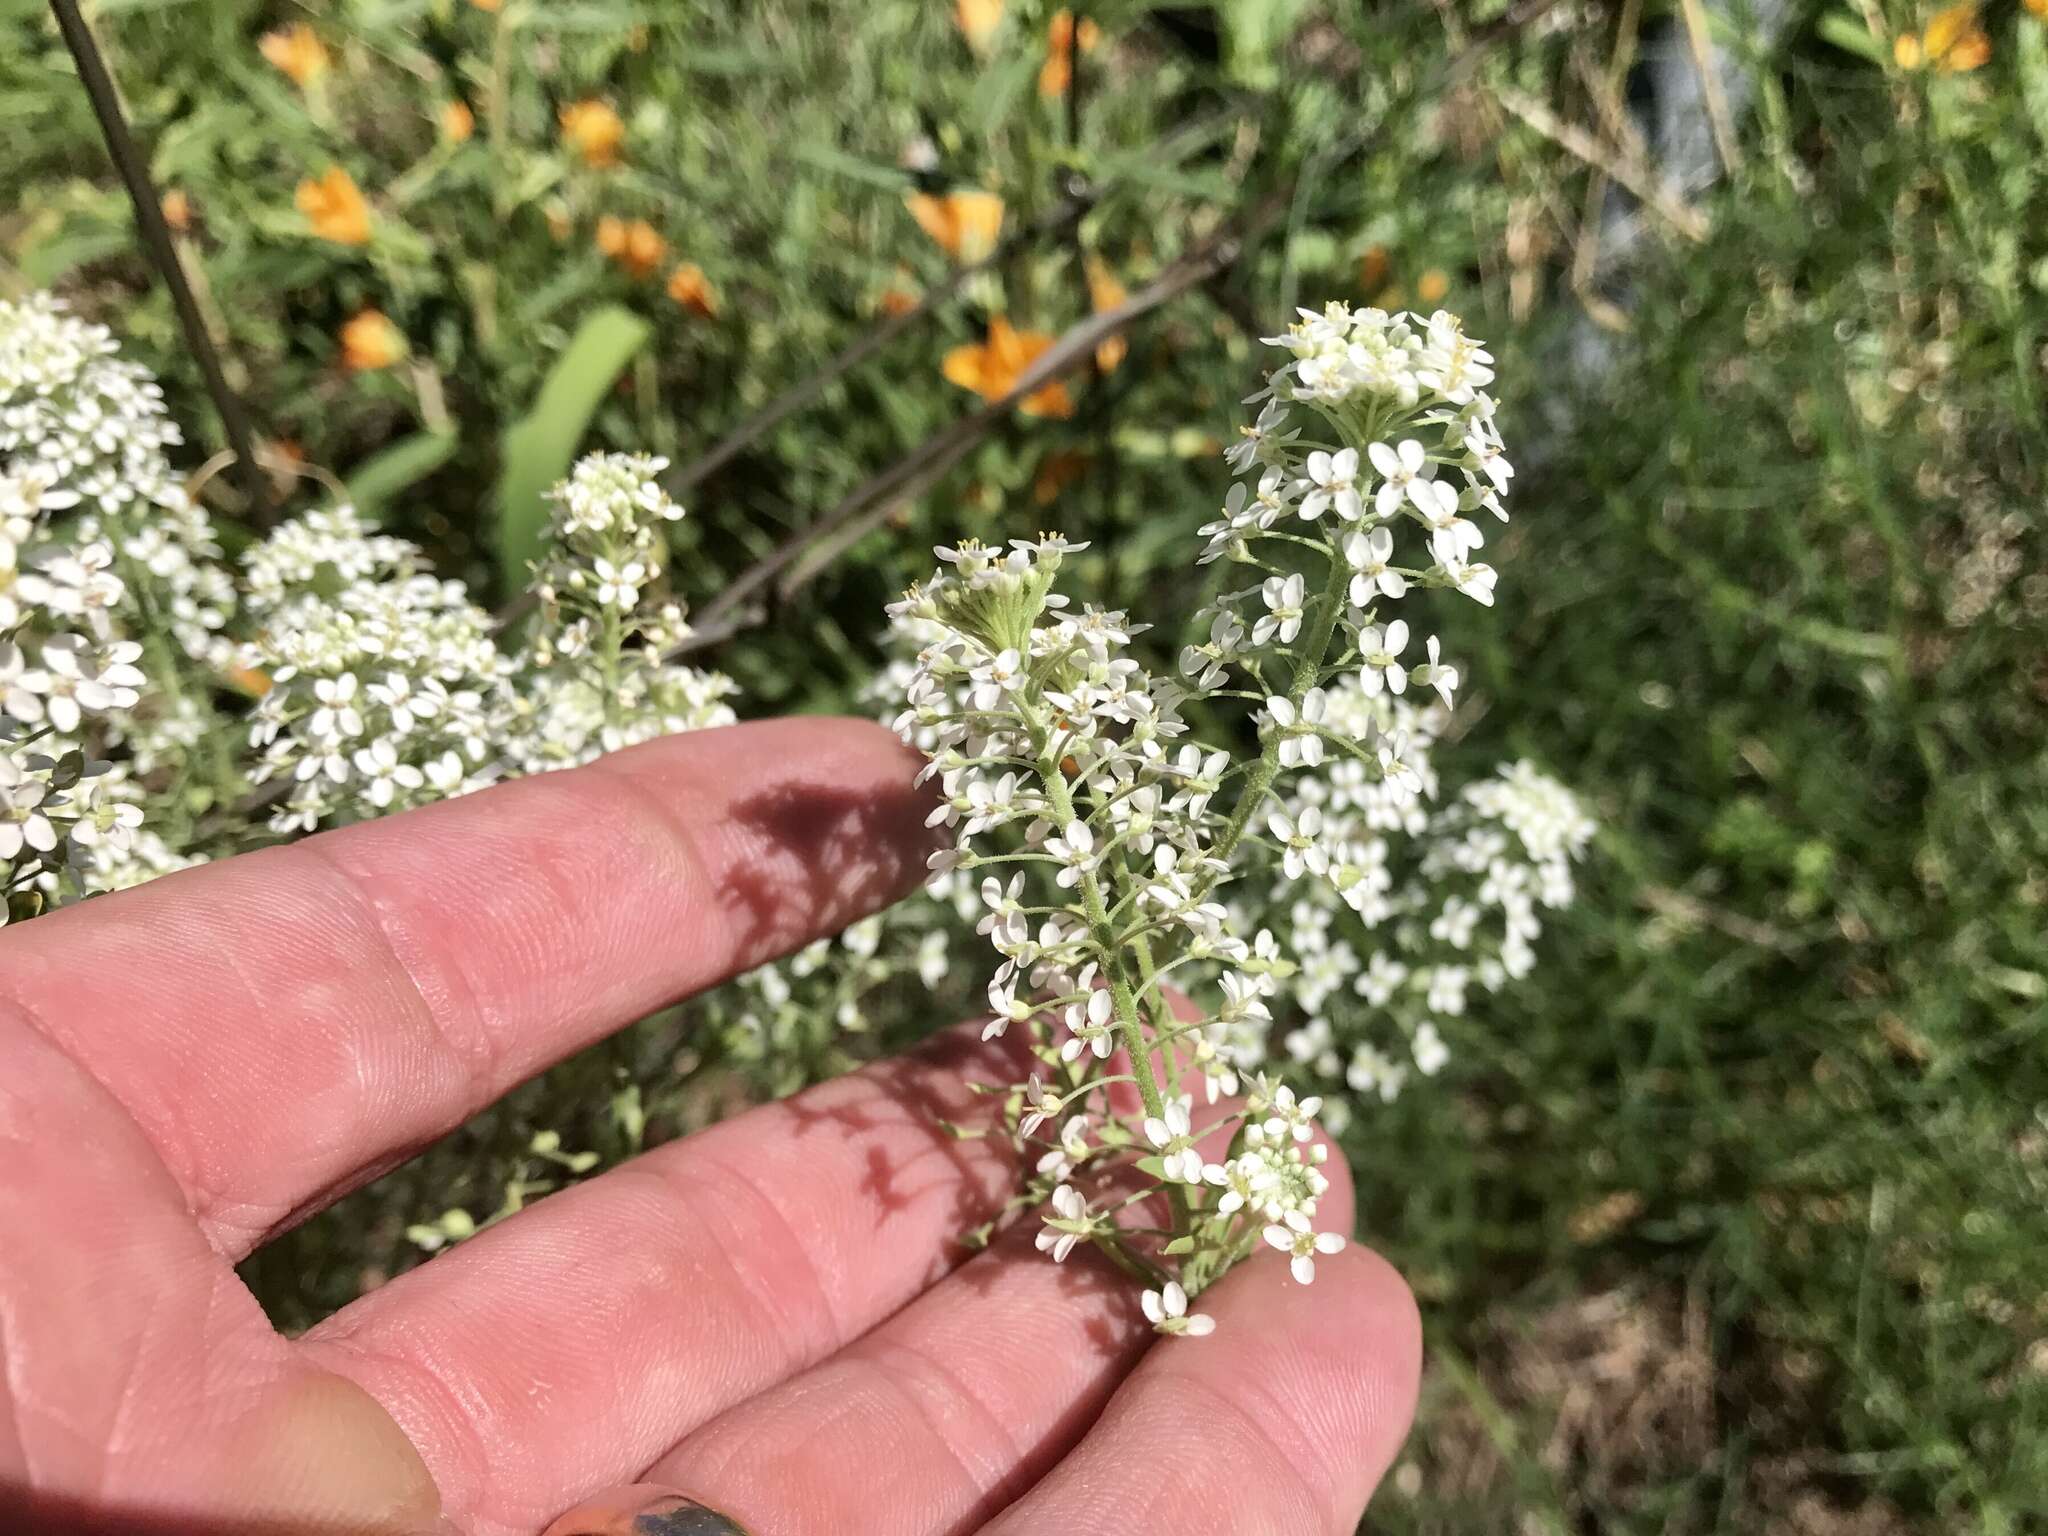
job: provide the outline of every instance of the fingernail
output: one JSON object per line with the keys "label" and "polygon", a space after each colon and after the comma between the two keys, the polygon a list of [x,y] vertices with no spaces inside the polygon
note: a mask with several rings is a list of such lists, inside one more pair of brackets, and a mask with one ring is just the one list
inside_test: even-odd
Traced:
{"label": "fingernail", "polygon": [[543,1536],[749,1536],[737,1521],[676,1490],[644,1484],[618,1487],[580,1504],[557,1519]]}

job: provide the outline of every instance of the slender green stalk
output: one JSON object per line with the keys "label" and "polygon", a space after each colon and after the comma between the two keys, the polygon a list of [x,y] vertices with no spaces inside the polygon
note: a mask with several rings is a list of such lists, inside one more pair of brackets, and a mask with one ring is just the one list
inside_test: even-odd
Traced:
{"label": "slender green stalk", "polygon": [[[1344,607],[1349,571],[1344,561],[1332,551],[1324,587],[1318,596],[1316,616],[1297,654],[1295,667],[1286,698],[1298,708],[1308,691],[1320,682],[1331,637]],[[1238,802],[1223,833],[1209,851],[1212,858],[1227,863],[1278,775],[1280,736],[1276,731],[1265,742],[1258,762],[1251,768]],[[1215,886],[1214,878],[1201,889],[1204,896]]]}

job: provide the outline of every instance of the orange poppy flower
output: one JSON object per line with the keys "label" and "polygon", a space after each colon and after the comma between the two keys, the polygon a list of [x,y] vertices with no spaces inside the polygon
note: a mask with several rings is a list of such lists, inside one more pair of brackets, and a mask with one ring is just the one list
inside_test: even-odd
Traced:
{"label": "orange poppy flower", "polygon": [[1092,19],[1083,18],[1077,29],[1071,10],[1062,9],[1052,17],[1048,27],[1048,53],[1040,73],[1038,86],[1041,97],[1054,98],[1063,96],[1071,84],[1073,51],[1077,38],[1082,53],[1091,53],[1100,41],[1100,29]]}
{"label": "orange poppy flower", "polygon": [[[950,350],[942,361],[942,373],[947,381],[975,393],[993,404],[1009,395],[1027,368],[1052,345],[1053,337],[1041,332],[1017,332],[1006,318],[999,315],[991,319],[986,343],[964,345]],[[1028,416],[1070,417],[1074,406],[1064,383],[1052,379],[1019,402],[1019,409]]]}
{"label": "orange poppy flower", "polygon": [[974,189],[960,189],[938,197],[920,192],[906,197],[906,206],[922,229],[955,260],[966,266],[984,260],[992,251],[999,236],[1006,209],[1001,198],[992,193]]}
{"label": "orange poppy flower", "polygon": [[2023,0],[2026,10],[2037,18],[2048,21],[2048,0]]}
{"label": "orange poppy flower", "polygon": [[1449,292],[1450,282],[1448,276],[1439,269],[1430,268],[1424,271],[1416,280],[1416,295],[1419,302],[1429,305],[1438,304]]}
{"label": "orange poppy flower", "polygon": [[467,104],[459,100],[450,100],[441,109],[439,119],[442,134],[449,142],[457,144],[467,142],[473,135],[475,124],[474,113]]}
{"label": "orange poppy flower", "polygon": [[607,103],[590,98],[560,109],[559,118],[565,141],[592,168],[608,168],[619,164],[625,125],[616,111]]}
{"label": "orange poppy flower", "polygon": [[160,207],[165,222],[174,232],[184,233],[190,228],[192,209],[190,198],[182,189],[173,188],[162,195]]}
{"label": "orange poppy flower", "polygon": [[470,4],[476,9],[489,13],[497,13],[501,8],[503,0],[470,0]]}
{"label": "orange poppy flower", "polygon": [[[1128,296],[1126,287],[1099,258],[1091,256],[1087,264],[1087,279],[1092,310],[1098,314],[1117,308],[1125,302]],[[1113,372],[1128,355],[1128,341],[1122,333],[1107,336],[1095,349],[1095,365],[1101,373]]]}
{"label": "orange poppy flower", "polygon": [[327,50],[309,24],[300,22],[264,35],[257,44],[264,59],[303,89],[328,71],[330,60]]}
{"label": "orange poppy flower", "polygon": [[381,370],[389,367],[404,357],[408,349],[405,337],[396,325],[380,311],[373,308],[358,313],[342,326],[339,334],[344,367],[353,372]]}
{"label": "orange poppy flower", "polygon": [[1005,8],[1005,0],[957,0],[956,15],[958,26],[973,53],[986,57],[994,36],[1001,23]]}
{"label": "orange poppy flower", "polygon": [[340,166],[330,166],[320,178],[300,181],[294,201],[318,237],[340,244],[358,246],[367,244],[371,235],[371,215],[365,199],[350,175]]}
{"label": "orange poppy flower", "polygon": [[1894,60],[1902,69],[1915,70],[1927,65],[1942,73],[1967,73],[1982,67],[1991,58],[1992,44],[1978,22],[1978,8],[1974,0],[1964,0],[1933,15],[1922,34],[1903,33],[1894,42]]}
{"label": "orange poppy flower", "polygon": [[667,286],[668,296],[679,305],[707,319],[715,318],[720,313],[720,305],[717,295],[700,267],[696,263],[686,261],[676,266],[670,276]]}
{"label": "orange poppy flower", "polygon": [[667,253],[666,241],[650,223],[641,219],[626,221],[612,215],[605,215],[599,219],[595,235],[595,243],[599,251],[616,262],[630,275],[636,278],[647,278],[658,268]]}

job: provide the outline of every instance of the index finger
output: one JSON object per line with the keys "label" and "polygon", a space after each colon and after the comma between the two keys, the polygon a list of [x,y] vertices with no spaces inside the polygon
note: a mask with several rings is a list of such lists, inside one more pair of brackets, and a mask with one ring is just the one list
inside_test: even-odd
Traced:
{"label": "index finger", "polygon": [[525,1079],[612,1029],[851,922],[904,893],[922,872],[926,799],[912,785],[917,760],[883,729],[859,721],[781,720],[694,733],[629,749],[587,767],[505,784],[465,798],[184,873],[0,932],[0,997],[109,1090],[152,1142],[216,1248],[237,1259],[282,1225],[398,1161]]}

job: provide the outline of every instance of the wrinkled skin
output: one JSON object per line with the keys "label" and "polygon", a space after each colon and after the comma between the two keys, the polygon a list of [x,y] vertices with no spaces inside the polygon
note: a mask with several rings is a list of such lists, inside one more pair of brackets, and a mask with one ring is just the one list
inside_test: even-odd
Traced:
{"label": "wrinkled skin", "polygon": [[[1356,1246],[1322,1263],[1310,1289],[1268,1253],[1202,1295],[1215,1335],[1153,1343],[1131,1287],[1084,1252],[1056,1267],[1032,1251],[1027,1221],[970,1259],[953,1239],[1000,1208],[1015,1173],[1001,1139],[955,1141],[933,1123],[987,1113],[966,1080],[1010,1080],[1022,1061],[1016,1042],[981,1043],[972,1029],[666,1146],[521,1212],[289,1341],[272,1330],[233,1266],[273,1234],[396,1162],[543,1068],[614,1028],[879,908],[917,882],[927,841],[911,755],[877,727],[795,719],[703,733],[187,873],[0,932],[0,1528],[120,1536],[412,1533],[531,1536],[577,1503],[638,1480],[684,1489],[760,1536],[1174,1532],[1174,1536],[1349,1534],[1409,1423],[1420,1356],[1414,1305],[1387,1265]],[[1333,1159],[1329,1213],[1349,1211],[1351,1188]]]}

